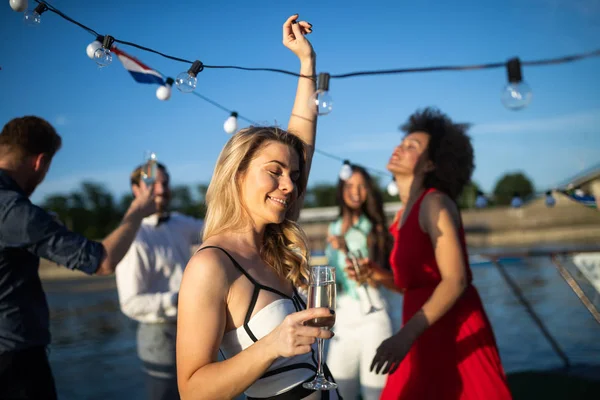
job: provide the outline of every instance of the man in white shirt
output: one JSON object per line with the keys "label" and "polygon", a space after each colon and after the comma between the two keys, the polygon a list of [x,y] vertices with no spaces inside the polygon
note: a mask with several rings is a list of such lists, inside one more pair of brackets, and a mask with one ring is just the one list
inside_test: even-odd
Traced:
{"label": "man in white shirt", "polygon": [[[158,212],[144,219],[135,239],[124,258],[118,265],[115,272],[120,305],[123,313],[139,323],[137,333],[137,348],[147,380],[148,398],[160,400],[179,399],[176,376],[176,360],[175,356],[176,338],[177,302],[183,271],[191,255],[192,246],[199,244],[202,236],[203,220],[197,219],[174,212],[169,212],[169,204],[171,197],[169,185],[169,176],[165,166],[159,163],[154,188],[154,192]],[[131,185],[134,196],[138,196],[142,167],[137,167],[131,175]]]}

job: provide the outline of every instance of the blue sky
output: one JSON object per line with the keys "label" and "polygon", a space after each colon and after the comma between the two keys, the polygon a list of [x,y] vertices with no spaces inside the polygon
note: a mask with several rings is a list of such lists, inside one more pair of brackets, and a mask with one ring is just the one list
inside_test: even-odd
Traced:
{"label": "blue sky", "polygon": [[[359,70],[495,62],[518,56],[525,60],[552,57],[600,48],[600,4],[594,0],[529,0],[444,2],[423,0],[410,2],[354,1],[343,2],[305,1],[298,3],[276,1],[180,2],[115,0],[97,1],[54,0],[49,3],[99,32],[188,59],[201,59],[205,64],[298,69],[297,58],[281,44],[281,25],[289,15],[296,13],[313,24],[314,33],[309,37],[317,52],[318,72],[341,73]],[[45,182],[34,192],[33,201],[40,201],[46,194],[76,190],[83,179],[103,183],[116,194],[127,192],[129,171],[142,160],[145,149],[152,149],[170,169],[174,184],[208,183],[217,157],[228,136],[221,127],[228,114],[193,96],[174,91],[171,100],[162,103],[155,97],[156,86],[136,83],[115,56],[112,65],[101,70],[85,55],[85,47],[95,38],[50,12],[43,14],[41,27],[28,28],[4,0],[0,10],[0,85],[0,120],[3,125],[13,117],[34,114],[45,118],[54,124],[65,141]],[[516,112],[503,108],[499,94],[506,82],[505,69],[465,72],[443,72],[333,79],[329,88],[335,102],[333,113],[319,120],[317,148],[382,171],[393,148],[401,138],[398,127],[416,109],[430,105],[439,107],[457,121],[474,123],[471,134],[476,153],[475,181],[490,192],[499,176],[509,171],[524,171],[540,191],[600,161],[600,58],[566,64],[524,68],[524,78],[533,89],[534,99],[528,108]],[[196,91],[258,122],[286,126],[297,82],[295,77],[270,73],[207,69],[200,74]],[[127,46],[120,47],[155,69],[174,77],[189,66]],[[316,154],[309,184],[335,181],[341,163]]]}

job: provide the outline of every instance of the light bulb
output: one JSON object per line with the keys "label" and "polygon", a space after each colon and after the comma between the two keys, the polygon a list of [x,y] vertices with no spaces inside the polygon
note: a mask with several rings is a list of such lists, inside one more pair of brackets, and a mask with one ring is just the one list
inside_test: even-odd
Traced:
{"label": "light bulb", "polygon": [[36,11],[32,10],[27,10],[24,14],[23,20],[26,25],[34,27],[39,25],[41,21],[41,16]]}
{"label": "light bulb", "polygon": [[476,198],[475,205],[476,208],[485,208],[487,205],[487,199],[483,193],[479,191]]}
{"label": "light bulb", "polygon": [[48,9],[46,5],[41,3],[36,6],[34,10],[29,10],[24,13],[23,21],[26,25],[34,27],[39,25],[41,21],[41,14]]}
{"label": "light bulb", "polygon": [[108,66],[112,63],[112,55],[110,49],[114,41],[113,37],[107,34],[104,38],[102,47],[98,48],[94,53],[94,60],[100,68]]}
{"label": "light bulb", "polygon": [[16,12],[23,12],[27,9],[28,5],[28,1],[26,0],[10,0],[9,3],[11,8]]}
{"label": "light bulb", "polygon": [[203,66],[201,62],[196,60],[187,72],[183,72],[178,75],[175,80],[177,87],[181,92],[185,93],[189,93],[195,90],[197,83],[197,74],[203,70]]}
{"label": "light bulb", "polygon": [[97,49],[101,48],[102,46],[103,37],[102,36],[98,36],[95,41],[91,42],[86,48],[86,53],[89,58],[93,60],[94,60],[94,55]]}
{"label": "light bulb", "polygon": [[551,191],[547,191],[546,194],[545,203],[547,207],[554,207],[555,203],[556,205],[556,201],[555,199],[552,195],[552,193]]}
{"label": "light bulb", "polygon": [[309,102],[309,106],[316,114],[321,115],[325,115],[329,114],[332,110],[333,106],[333,101],[329,93],[329,85],[330,75],[327,73],[320,73],[318,77],[318,87],[315,93],[310,97]]}
{"label": "light bulb", "polygon": [[194,76],[186,72],[179,74],[176,79],[176,84],[179,90],[184,93],[188,93],[193,92],[197,85],[197,78]]}
{"label": "light bulb", "polygon": [[167,78],[165,85],[161,85],[158,89],[157,87],[156,95],[159,100],[164,101],[170,99],[172,91],[172,85],[174,81],[172,78]]}
{"label": "light bulb", "polygon": [[319,115],[325,115],[329,114],[332,110],[333,106],[333,101],[331,97],[328,92],[325,92],[318,90],[310,97],[309,104],[310,107],[316,107],[316,113]]}
{"label": "light bulb", "polygon": [[224,124],[224,129],[226,133],[231,134],[235,133],[237,130],[237,119],[238,113],[236,112],[232,112],[230,116],[227,119]]}
{"label": "light bulb", "polygon": [[110,51],[110,50],[100,47],[94,53],[94,60],[98,65],[100,67],[105,67],[111,64],[112,62],[112,55]]}
{"label": "light bulb", "polygon": [[531,88],[527,83],[523,81],[522,76],[520,60],[517,58],[513,58],[507,62],[508,83],[504,88],[501,94],[501,101],[506,108],[513,110],[518,110],[527,106],[531,101],[533,96]]}
{"label": "light bulb", "polygon": [[399,192],[398,189],[398,188],[394,178],[387,186],[387,191],[390,196],[397,196]]}
{"label": "light bulb", "polygon": [[518,83],[510,83],[506,85],[502,93],[501,100],[505,107],[512,110],[517,110],[521,109],[525,107],[530,103],[533,96],[531,89],[526,82],[522,82]]}
{"label": "light bulb", "polygon": [[345,160],[343,165],[340,170],[339,174],[339,178],[344,181],[350,178],[351,177],[353,172],[349,161]]}

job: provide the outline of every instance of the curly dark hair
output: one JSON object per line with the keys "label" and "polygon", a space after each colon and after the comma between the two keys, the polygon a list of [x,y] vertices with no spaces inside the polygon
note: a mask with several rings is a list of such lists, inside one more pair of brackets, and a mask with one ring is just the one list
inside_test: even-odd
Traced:
{"label": "curly dark hair", "polygon": [[471,124],[457,123],[453,122],[447,115],[434,108],[425,108],[416,112],[409,117],[407,122],[399,128],[407,135],[414,132],[426,132],[429,136],[429,142],[426,152],[428,159],[432,161],[435,167],[433,171],[426,174],[423,185],[427,188],[434,188],[445,193],[454,200],[458,198],[466,184],[470,182],[475,167],[474,160],[474,153],[470,138],[466,132]]}
{"label": "curly dark hair", "polygon": [[[368,235],[369,251],[369,258],[373,260],[386,269],[390,269],[389,260],[389,255],[393,246],[393,238],[386,228],[386,219],[383,206],[383,197],[377,185],[365,168],[354,164],[350,164],[353,173],[357,173],[361,174],[366,184],[367,197],[361,208],[361,213],[365,215],[372,225],[372,228]],[[345,204],[343,196],[345,181],[339,179],[337,189],[337,202],[339,205],[339,217],[343,217],[344,213],[349,211],[349,207]]]}

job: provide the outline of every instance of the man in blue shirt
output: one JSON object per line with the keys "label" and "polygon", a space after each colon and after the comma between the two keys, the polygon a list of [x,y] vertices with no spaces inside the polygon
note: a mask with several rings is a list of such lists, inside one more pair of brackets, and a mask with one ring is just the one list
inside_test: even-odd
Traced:
{"label": "man in blue shirt", "polygon": [[92,241],[67,229],[44,210],[32,204],[29,197],[46,176],[54,155],[61,147],[61,138],[47,121],[31,115],[9,121],[0,132],[0,398],[39,399],[56,399],[56,391],[46,352],[46,346],[50,343],[49,320],[49,310],[38,272],[40,256],[71,269],[78,269],[88,274],[107,275],[114,273],[116,267],[128,250],[137,232],[143,218],[154,213],[156,208],[153,191],[141,183],[141,195],[136,197],[127,211],[120,225],[101,242]]}

